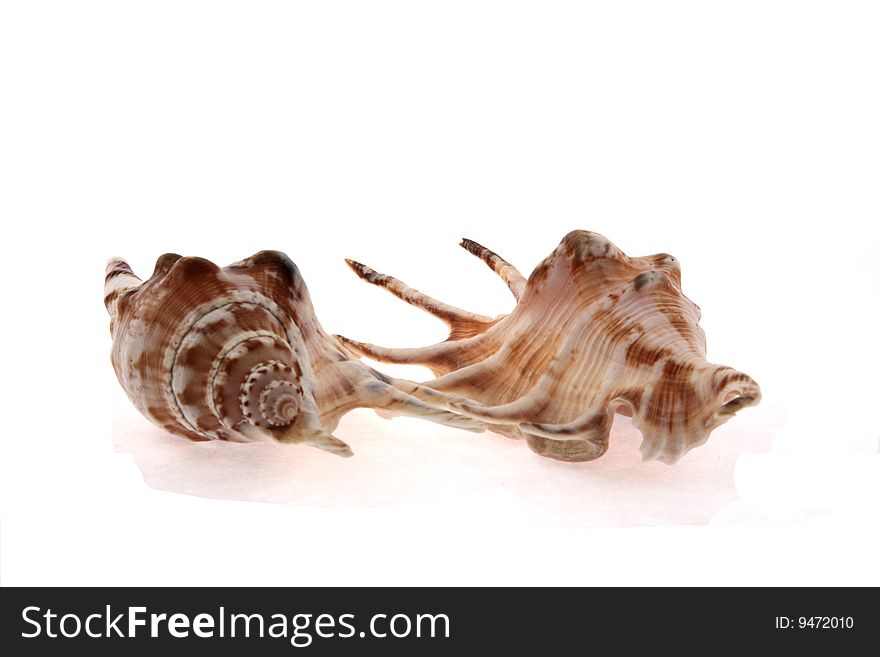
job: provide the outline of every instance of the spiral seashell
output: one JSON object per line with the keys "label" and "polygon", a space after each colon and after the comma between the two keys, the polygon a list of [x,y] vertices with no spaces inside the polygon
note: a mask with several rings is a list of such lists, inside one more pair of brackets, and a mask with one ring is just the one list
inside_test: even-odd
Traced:
{"label": "spiral seashell", "polygon": [[481,431],[484,424],[447,409],[454,400],[442,393],[381,374],[352,357],[335,338],[324,332],[317,319],[305,284],[294,262],[278,251],[263,251],[223,269],[203,258],[165,254],[158,259],[152,276],[146,282],[136,277],[124,259],[110,259],[105,280],[105,304],[111,318],[112,362],[121,385],[141,414],[171,433],[194,440],[305,442],[341,455],[351,455],[348,445],[331,434],[343,414],[356,407],[384,409],[390,414],[410,415],[469,430]]}
{"label": "spiral seashell", "polygon": [[423,384],[438,391],[467,399],[449,404],[452,409],[488,424],[493,431],[524,440],[538,454],[566,461],[592,460],[606,453],[614,412],[630,415],[643,436],[642,457],[673,463],[690,449],[704,443],[713,429],[730,419],[738,410],[759,403],[761,390],[750,377],[731,368],[708,363],[698,307],[682,294],[680,264],[668,253],[631,259],[602,235],[586,231],[572,231],[527,279],[494,252],[465,238],[460,245],[486,262],[507,284],[518,303],[511,313],[494,319],[449,306],[352,260],[347,262],[359,277],[444,320],[450,328],[449,338],[440,344],[416,349],[389,349],[339,337],[352,353],[387,362],[427,365],[438,377]]}

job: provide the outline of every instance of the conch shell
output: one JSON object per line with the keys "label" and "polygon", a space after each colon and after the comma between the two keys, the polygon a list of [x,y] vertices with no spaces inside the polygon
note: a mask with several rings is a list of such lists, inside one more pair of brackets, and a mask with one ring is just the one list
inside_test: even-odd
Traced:
{"label": "conch shell", "polygon": [[141,281],[123,259],[110,259],[105,280],[105,304],[111,317],[112,363],[122,386],[141,414],[171,433],[194,440],[274,440],[286,443],[305,442],[346,457],[352,453],[347,444],[330,434],[343,414],[356,407],[383,409],[390,414],[411,415],[470,430],[483,430],[482,423],[442,408],[450,403],[446,395],[407,381],[385,376],[350,355],[336,339],[324,332],[315,315],[305,283],[293,262],[280,251],[263,251],[222,269],[204,258],[161,255],[149,280]]}
{"label": "conch shell", "polygon": [[732,417],[736,411],[759,402],[760,388],[750,377],[731,368],[707,362],[705,336],[699,325],[700,309],[682,293],[679,261],[667,254],[630,258],[600,234],[575,230],[566,236],[552,254],[538,265],[527,280],[510,264],[478,243],[465,239],[460,245],[486,262],[507,284],[518,303],[509,315],[492,318],[467,312],[428,297],[398,281],[354,261],[347,262],[361,278],[444,320],[451,329],[447,341],[420,349],[390,349],[338,337],[354,353],[380,361],[428,366],[437,377],[423,385],[470,401],[453,401],[449,407],[474,419],[487,423],[492,431],[525,440],[537,454],[566,461],[595,460],[607,451],[614,411],[630,416],[643,435],[642,457],[673,463],[690,449],[704,443],[712,430]]}

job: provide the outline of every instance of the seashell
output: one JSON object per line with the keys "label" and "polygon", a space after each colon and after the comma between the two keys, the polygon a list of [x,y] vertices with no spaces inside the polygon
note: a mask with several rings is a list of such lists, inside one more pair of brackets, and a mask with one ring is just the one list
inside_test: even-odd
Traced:
{"label": "seashell", "polygon": [[700,308],[682,294],[679,262],[667,253],[631,259],[601,234],[575,230],[566,235],[554,252],[537,266],[527,281],[510,263],[474,241],[463,239],[461,246],[487,263],[507,284],[518,303],[510,314],[492,318],[451,307],[352,260],[347,262],[359,277],[444,320],[451,329],[448,340],[426,348],[390,349],[339,337],[352,353],[385,362],[425,365],[438,377],[423,384],[438,391],[465,398],[448,407],[488,424],[491,430],[515,438],[524,438],[531,449],[541,455],[566,461],[587,461],[605,454],[615,411],[629,416],[643,435],[642,457],[673,463],[690,449],[704,443],[712,430],[729,419],[739,410],[760,401],[760,387],[748,376],[729,367],[710,364],[706,359],[705,335],[699,326]]}
{"label": "seashell", "polygon": [[383,409],[392,415],[410,415],[469,430],[483,430],[482,423],[446,409],[449,396],[413,383],[385,376],[354,358],[318,322],[305,284],[294,262],[278,251],[263,251],[223,269],[203,258],[165,254],[158,259],[152,277],[142,282],[123,259],[110,259],[105,280],[105,304],[111,318],[112,362],[121,385],[141,414],[171,433],[194,440],[274,440],[284,443],[307,443],[340,455],[352,455],[348,445],[331,434],[343,414],[356,407]]}

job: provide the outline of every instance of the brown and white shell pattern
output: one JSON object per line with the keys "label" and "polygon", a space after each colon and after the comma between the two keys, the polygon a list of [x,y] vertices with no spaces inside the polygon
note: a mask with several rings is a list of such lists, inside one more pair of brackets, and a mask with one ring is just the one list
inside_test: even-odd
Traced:
{"label": "brown and white shell pattern", "polygon": [[460,245],[486,262],[508,285],[518,303],[510,314],[492,318],[464,311],[428,297],[398,281],[351,260],[349,264],[359,276],[444,320],[451,329],[447,341],[424,348],[388,349],[339,337],[353,353],[386,362],[429,366],[437,378],[424,384],[432,389],[471,400],[452,402],[450,408],[490,425],[491,430],[524,440],[538,454],[566,461],[583,461],[597,458],[606,453],[614,412],[630,415],[643,436],[642,457],[673,463],[690,449],[704,443],[713,429],[730,419],[739,409],[758,403],[761,389],[747,374],[706,361],[705,335],[699,325],[700,309],[682,293],[679,261],[667,254],[630,258],[600,234],[573,230],[527,279],[499,256],[469,239]]}
{"label": "brown and white shell pattern", "polygon": [[341,455],[351,455],[348,445],[331,434],[343,414],[356,407],[383,409],[392,414],[411,415],[470,430],[482,430],[482,423],[441,407],[450,405],[445,395],[407,381],[386,377],[353,357],[318,322],[305,284],[294,262],[278,251],[263,251],[222,269],[206,259],[168,254],[159,257],[152,275],[146,282],[138,278],[123,259],[110,259],[105,280],[105,304],[111,318],[112,362],[121,385],[141,414],[171,433],[194,440],[270,440],[308,443]]}

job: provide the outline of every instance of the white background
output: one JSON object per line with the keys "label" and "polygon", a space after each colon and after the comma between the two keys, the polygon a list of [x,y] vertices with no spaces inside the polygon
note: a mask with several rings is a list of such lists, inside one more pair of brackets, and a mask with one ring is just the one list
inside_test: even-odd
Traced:
{"label": "white background", "polygon": [[[247,2],[5,2],[0,11],[0,196],[2,291],[2,506],[0,510],[0,581],[6,585],[65,584],[880,584],[877,561],[880,509],[877,323],[880,292],[880,18],[874,2],[737,2],[733,3]],[[389,346],[419,346],[445,338],[442,324],[356,279],[342,261],[351,256],[451,303],[491,316],[511,309],[508,291],[485,266],[455,245],[465,235],[497,251],[527,273],[574,227],[601,232],[632,256],[668,251],[683,262],[684,290],[702,307],[711,360],[744,370],[763,385],[764,402],[742,412],[674,467],[638,460],[638,433],[618,419],[608,455],[591,464],[563,464],[539,458],[522,443],[359,411],[345,417],[337,432],[357,453],[347,461],[304,447],[196,445],[168,436],[138,416],[118,387],[109,362],[110,336],[102,299],[104,262],[122,254],[143,277],[164,251],[205,256],[223,265],[265,248],[285,250],[300,266],[325,329]]]}

